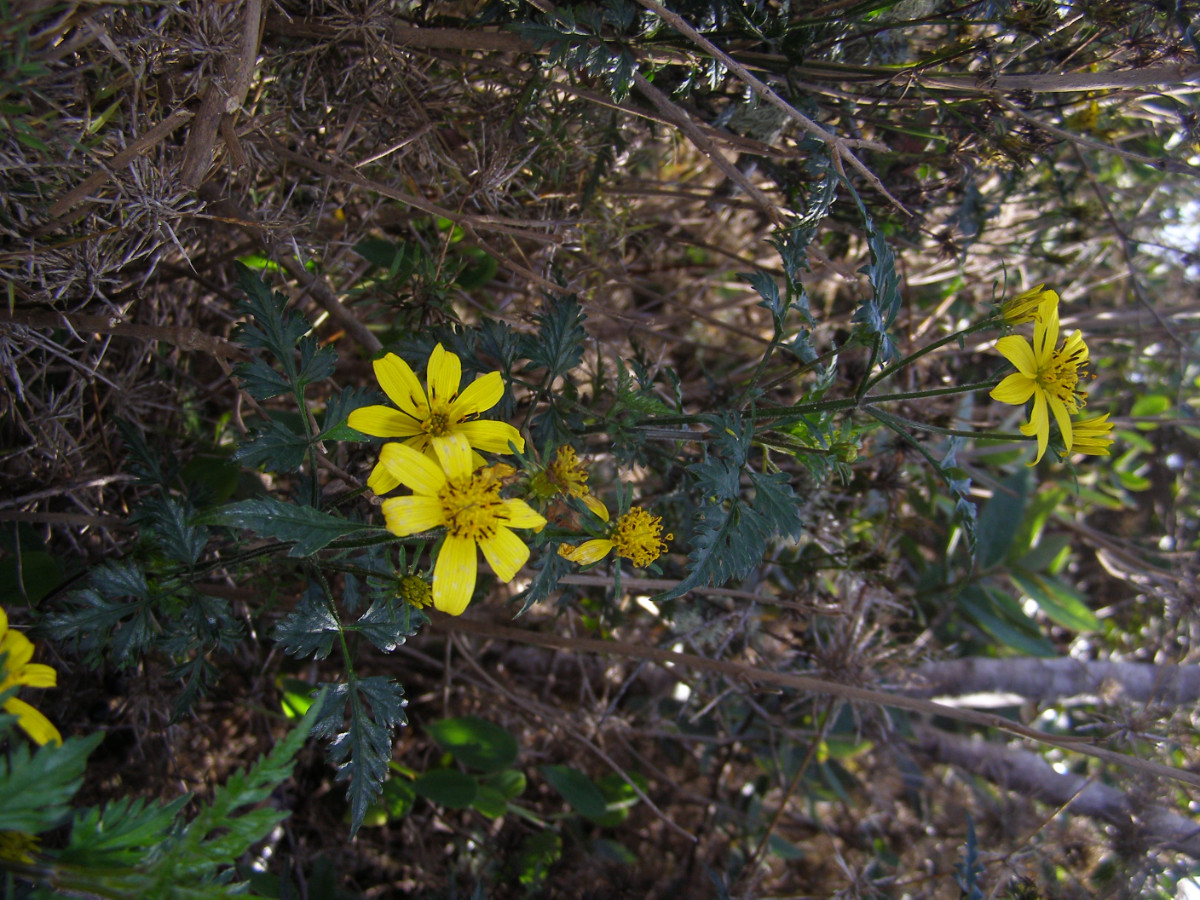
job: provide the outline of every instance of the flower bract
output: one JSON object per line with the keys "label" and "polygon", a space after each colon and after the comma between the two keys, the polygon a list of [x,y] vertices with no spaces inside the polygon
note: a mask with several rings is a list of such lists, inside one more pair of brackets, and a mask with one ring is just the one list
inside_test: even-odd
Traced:
{"label": "flower bract", "polygon": [[546,520],[521,499],[500,497],[502,473],[495,467],[477,468],[467,439],[460,435],[451,435],[433,444],[435,459],[404,443],[389,443],[382,448],[380,464],[397,483],[412,489],[413,495],[386,499],[382,505],[388,531],[402,537],[442,526],[447,531],[434,565],[432,592],[433,605],[442,612],[459,616],[469,604],[477,578],[477,546],[502,582],[510,582],[531,555],[528,547],[511,529],[544,527]]}
{"label": "flower bract", "polygon": [[[424,389],[410,366],[396,354],[388,354],[373,363],[379,384],[396,408],[378,405],[356,409],[349,415],[348,426],[375,437],[402,439],[402,443],[434,458],[434,447],[454,436],[464,439],[475,450],[497,453],[510,453],[510,442],[520,451],[524,451],[524,442],[516,428],[507,423],[477,418],[479,414],[494,407],[503,397],[504,385],[500,372],[491,372],[476,379],[460,391],[462,376],[460,358],[439,343],[431,353],[427,368],[428,392]],[[401,484],[381,461],[371,473],[367,485],[377,494],[386,494]],[[476,454],[475,463],[482,465],[484,460]]]}
{"label": "flower bract", "polygon": [[[0,685],[0,694],[16,686],[43,688],[55,687],[57,683],[56,671],[50,666],[31,662],[35,647],[23,633],[9,629],[6,612],[0,607],[0,653],[4,657],[2,665],[4,677]],[[56,727],[39,711],[29,704],[13,696],[3,702],[3,710],[17,717],[17,725],[41,746],[49,742],[61,744],[62,738]]]}
{"label": "flower bract", "polygon": [[1007,325],[1017,325],[1040,319],[1042,304],[1048,300],[1052,301],[1056,310],[1059,300],[1059,296],[1055,291],[1045,289],[1044,284],[1039,284],[1032,288],[1007,300],[1000,304],[1000,313]]}
{"label": "flower bract", "polygon": [[673,534],[662,535],[662,522],[661,517],[651,515],[641,507],[631,507],[629,511],[620,517],[610,528],[608,537],[588,540],[577,546],[559,545],[559,554],[572,561],[585,566],[595,563],[613,551],[619,557],[629,559],[636,567],[645,567],[654,562],[667,548],[666,542],[673,539]]}
{"label": "flower bract", "polygon": [[1078,388],[1079,373],[1088,360],[1088,349],[1078,329],[1064,340],[1062,347],[1057,346],[1060,327],[1057,296],[1043,300],[1039,310],[1032,344],[1022,336],[1012,334],[997,341],[997,350],[1018,370],[1002,380],[989,394],[994,400],[1015,405],[1023,405],[1032,398],[1033,404],[1030,419],[1020,430],[1027,435],[1036,435],[1038,448],[1033,464],[1039,462],[1048,446],[1051,413],[1057,423],[1067,450],[1072,448],[1073,434],[1070,415],[1080,410],[1084,394]]}

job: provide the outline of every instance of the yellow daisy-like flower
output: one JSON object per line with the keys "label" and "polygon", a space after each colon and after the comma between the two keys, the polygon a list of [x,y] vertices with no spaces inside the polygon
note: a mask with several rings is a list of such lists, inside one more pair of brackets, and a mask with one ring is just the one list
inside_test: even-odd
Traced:
{"label": "yellow daisy-like flower", "polygon": [[1044,299],[1038,311],[1033,343],[1018,335],[1003,336],[997,343],[997,350],[1018,370],[1001,381],[989,394],[994,400],[1015,405],[1023,405],[1032,398],[1033,404],[1029,422],[1020,428],[1024,434],[1037,436],[1038,451],[1032,465],[1040,461],[1047,447],[1050,429],[1049,417],[1052,412],[1067,450],[1072,449],[1073,435],[1070,415],[1078,411],[1082,404],[1084,393],[1077,388],[1080,372],[1088,360],[1088,350],[1078,329],[1066,339],[1060,348],[1057,344],[1060,329],[1056,296]]}
{"label": "yellow daisy-like flower", "polygon": [[388,443],[382,448],[380,464],[396,482],[412,489],[413,495],[388,499],[381,504],[389,532],[402,537],[438,527],[446,528],[446,535],[434,565],[432,592],[433,605],[440,611],[459,616],[469,604],[477,578],[477,546],[500,579],[508,583],[527,561],[531,552],[511,528],[542,528],[547,521],[523,500],[501,498],[501,467],[477,468],[467,438],[454,434],[432,444],[437,462],[405,443]]}
{"label": "yellow daisy-like flower", "polygon": [[1039,284],[1034,287],[1001,303],[999,310],[1006,324],[1011,325],[1016,325],[1038,320],[1043,303],[1048,300],[1052,302],[1056,310],[1059,302],[1059,296],[1055,291],[1045,289],[1044,284]]}
{"label": "yellow daisy-like flower", "polygon": [[569,445],[563,445],[558,448],[554,461],[543,470],[534,475],[529,484],[534,496],[544,500],[561,495],[578,498],[596,515],[607,522],[609,518],[608,510],[601,500],[591,493],[587,484],[588,474],[586,466],[579,460],[575,448]]}
{"label": "yellow daisy-like flower", "polygon": [[[430,356],[427,368],[428,394],[422,387],[411,367],[396,354],[388,354],[372,364],[381,387],[397,408],[376,405],[353,410],[348,419],[349,426],[368,435],[387,438],[401,438],[403,443],[434,458],[434,447],[452,436],[460,436],[475,450],[499,453],[510,453],[510,442],[523,452],[524,442],[516,428],[506,423],[475,418],[481,413],[495,406],[503,396],[504,384],[500,372],[491,372],[476,379],[460,391],[462,375],[460,358],[438,343]],[[367,485],[378,495],[386,494],[402,483],[380,462],[372,472]],[[484,461],[476,453],[475,460],[481,466]]]}
{"label": "yellow daisy-like flower", "polygon": [[613,550],[618,557],[629,559],[637,567],[648,566],[667,550],[666,541],[673,540],[673,534],[662,535],[662,517],[653,516],[641,507],[631,507],[627,513],[621,516],[609,530],[609,536],[602,539],[591,539],[577,546],[563,544],[558,547],[559,554],[571,561],[584,565],[596,563]]}
{"label": "yellow daisy-like flower", "polygon": [[[24,686],[42,688],[55,687],[57,683],[56,671],[50,666],[30,662],[34,652],[34,644],[20,632],[9,629],[7,613],[0,607],[0,654],[4,655],[4,678],[0,685],[0,694],[15,686]],[[28,734],[39,746],[51,742],[62,744],[62,738],[55,726],[39,711],[29,704],[13,696],[3,702],[3,710],[17,717],[17,725]]]}
{"label": "yellow daisy-like flower", "polygon": [[1108,421],[1109,414],[1100,415],[1078,420],[1073,423],[1073,439],[1072,452],[1088,455],[1109,456],[1109,446],[1114,442],[1111,434],[1114,424]]}

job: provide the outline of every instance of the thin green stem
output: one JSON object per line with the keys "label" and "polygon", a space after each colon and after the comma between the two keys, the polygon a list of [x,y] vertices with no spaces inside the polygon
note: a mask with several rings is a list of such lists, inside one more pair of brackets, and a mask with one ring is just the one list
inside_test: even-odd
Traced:
{"label": "thin green stem", "polygon": [[931,352],[970,334],[998,326],[1000,320],[996,318],[991,318],[941,338],[894,363],[884,368],[874,376],[867,380],[865,391],[869,389],[879,382]]}
{"label": "thin green stem", "polygon": [[1037,438],[1018,433],[996,432],[954,429],[931,425],[904,417],[874,409],[870,404],[866,404],[861,408],[869,414],[877,418],[883,416],[895,422],[909,428],[942,435],[987,440],[1006,440],[1029,441]]}
{"label": "thin green stem", "polygon": [[878,359],[883,340],[883,335],[877,335],[872,344],[870,358],[866,368],[864,377],[855,392],[855,399],[860,402],[869,388],[871,383],[868,376]]}

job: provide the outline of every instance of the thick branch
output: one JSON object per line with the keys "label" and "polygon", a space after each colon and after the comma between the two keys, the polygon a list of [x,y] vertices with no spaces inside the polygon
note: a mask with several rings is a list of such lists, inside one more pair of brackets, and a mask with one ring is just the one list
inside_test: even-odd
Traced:
{"label": "thick branch", "polygon": [[1200,701],[1200,666],[1184,666],[1085,660],[1066,658],[1044,659],[1012,657],[999,659],[972,658],[926,663],[917,670],[918,685],[902,690],[907,696],[925,698],[959,696],[974,694],[1011,694],[1036,702],[1045,702],[1077,697],[1095,697],[1108,701],[1161,704],[1175,706]]}
{"label": "thick branch", "polygon": [[984,741],[957,737],[929,727],[915,730],[920,750],[937,762],[950,765],[984,778],[1003,788],[1076,814],[1097,818],[1126,830],[1136,831],[1144,840],[1200,858],[1200,824],[1160,807],[1145,804],[1116,789],[1083,776],[1057,773],[1040,755]]}

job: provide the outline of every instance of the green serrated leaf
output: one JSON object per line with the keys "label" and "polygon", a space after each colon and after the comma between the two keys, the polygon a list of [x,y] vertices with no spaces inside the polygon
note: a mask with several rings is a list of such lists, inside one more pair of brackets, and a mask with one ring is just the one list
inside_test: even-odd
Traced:
{"label": "green serrated leaf", "polygon": [[231,459],[250,467],[264,467],[269,471],[284,473],[295,471],[302,465],[310,445],[306,436],[296,431],[280,418],[272,417],[266,424],[255,428],[234,453]]}
{"label": "green serrated leaf", "polygon": [[[355,678],[354,684],[328,685],[329,698],[324,709],[313,725],[313,735],[319,737],[332,737],[327,756],[337,769],[336,781],[348,781],[347,798],[350,802],[351,836],[357,832],[369,808],[381,792],[392,753],[392,734],[396,727],[407,724],[402,687],[393,680],[383,677]],[[343,730],[343,723],[348,710],[349,722]]]}
{"label": "green serrated leaf", "polygon": [[249,530],[263,537],[294,543],[287,555],[294,557],[310,556],[339,538],[379,533],[382,529],[346,519],[312,508],[269,498],[262,498],[229,504],[196,517],[197,522]]}
{"label": "green serrated leaf", "polygon": [[574,295],[549,298],[540,313],[534,316],[534,321],[538,328],[538,334],[527,336],[524,341],[525,355],[534,367],[548,370],[548,379],[564,376],[581,363],[586,333],[582,325],[586,317]]}
{"label": "green serrated leaf", "polygon": [[[67,738],[62,745],[47,744],[32,751],[27,743],[14,737],[8,741],[8,752],[0,757],[0,831],[12,831],[35,835],[57,827],[70,817],[71,801],[81,786],[87,758],[100,742],[103,735],[96,733],[83,738]],[[0,721],[0,737],[10,738],[15,724],[15,717],[5,715]]]}

